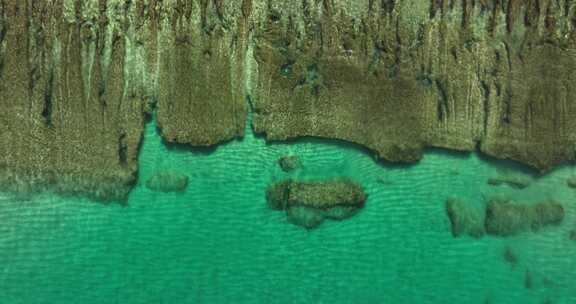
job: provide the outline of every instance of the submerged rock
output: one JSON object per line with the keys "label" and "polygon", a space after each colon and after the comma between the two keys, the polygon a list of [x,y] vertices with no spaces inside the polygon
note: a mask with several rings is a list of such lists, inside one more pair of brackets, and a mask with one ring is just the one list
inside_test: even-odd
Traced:
{"label": "submerged rock", "polygon": [[325,210],[323,210],[323,213],[324,217],[329,219],[336,220],[344,220],[349,218],[353,216],[360,210],[358,207],[354,206],[334,206],[336,207],[329,208]]}
{"label": "submerged rock", "polygon": [[288,205],[288,197],[292,181],[288,180],[289,181],[285,181],[277,183],[267,189],[266,197],[269,208],[276,210],[283,210],[287,209]]}
{"label": "submerged rock", "polygon": [[301,160],[298,156],[290,155],[291,156],[287,156],[281,157],[278,161],[278,163],[281,168],[284,172],[288,172],[303,168],[302,167],[302,163]]}
{"label": "submerged rock", "polygon": [[336,179],[325,181],[299,182],[288,180],[277,183],[269,187],[267,191],[267,201],[270,208],[276,210],[286,210],[289,222],[309,229],[314,228],[321,224],[324,219],[343,220],[351,217],[356,214],[366,201],[367,195],[364,191],[361,186],[347,179]]}
{"label": "submerged rock", "polygon": [[509,176],[504,176],[489,178],[487,182],[490,185],[494,186],[507,185],[510,187],[518,189],[523,189],[529,186],[531,182],[531,179],[524,176],[513,175]]}
{"label": "submerged rock", "polygon": [[151,177],[147,180],[145,184],[147,188],[154,191],[167,192],[181,192],[185,190],[188,184],[189,177],[185,175],[175,171],[169,170],[166,170],[157,172]]}
{"label": "submerged rock", "polygon": [[510,201],[492,200],[487,207],[485,221],[485,229],[488,234],[500,236],[509,236],[517,234],[521,232],[531,230],[536,231],[545,226],[552,225],[556,225],[561,223],[564,217],[564,209],[561,204],[553,201],[549,201],[531,205],[521,204]]}
{"label": "submerged rock", "polygon": [[484,228],[482,215],[480,211],[469,205],[465,202],[461,200],[452,198],[446,201],[446,211],[451,223],[453,237],[459,237],[465,235],[471,236],[475,238],[481,238],[484,234]]}
{"label": "submerged rock", "polygon": [[524,230],[528,230],[531,226],[533,218],[533,214],[530,206],[515,203],[507,201],[491,201],[487,206],[485,222],[485,226],[487,233],[496,235],[505,236],[512,235]]}
{"label": "submerged rock", "polygon": [[296,206],[292,207],[289,207],[286,212],[288,221],[293,224],[309,229],[317,228],[324,220],[325,218],[321,210],[316,209],[302,206]]}
{"label": "submerged rock", "polygon": [[511,247],[507,245],[503,253],[503,255],[504,261],[512,266],[513,269],[518,263],[518,258],[514,252],[513,252]]}
{"label": "submerged rock", "polygon": [[569,178],[566,183],[569,187],[574,188],[576,189],[576,176]]}
{"label": "submerged rock", "polygon": [[576,230],[571,230],[573,231],[570,231],[569,235],[569,239],[573,241],[576,241]]}
{"label": "submerged rock", "polygon": [[546,201],[533,206],[534,212],[534,219],[532,222],[532,230],[537,230],[545,226],[550,225],[559,225],[563,221],[565,213],[564,209],[562,205],[556,202],[552,201]]}
{"label": "submerged rock", "polygon": [[534,286],[532,273],[530,270],[526,270],[524,278],[524,286],[525,288],[530,290],[533,289]]}

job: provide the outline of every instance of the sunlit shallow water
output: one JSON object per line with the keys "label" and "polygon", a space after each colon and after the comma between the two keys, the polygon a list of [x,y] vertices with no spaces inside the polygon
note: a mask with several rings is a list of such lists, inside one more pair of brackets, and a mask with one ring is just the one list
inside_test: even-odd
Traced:
{"label": "sunlit shallow water", "polygon": [[[524,190],[486,185],[487,178],[509,174],[525,174],[521,168],[481,158],[474,154],[456,154],[433,150],[416,166],[403,166],[378,163],[365,150],[346,144],[319,140],[309,140],[288,144],[269,144],[248,132],[246,138],[223,145],[211,152],[167,147],[161,141],[154,124],[147,125],[141,156],[140,184],[132,192],[127,206],[45,196],[26,201],[3,200],[0,206],[0,303],[394,303],[576,303],[576,242],[569,239],[569,232],[576,228],[576,191],[566,186],[566,178],[576,174],[575,168],[566,166],[535,180]],[[264,192],[272,182],[287,178],[314,179],[347,175],[362,184],[369,196],[366,206],[357,216],[342,222],[326,221],[317,229],[310,231],[287,223],[284,213],[267,209]],[[478,240],[466,237],[452,238],[444,204],[448,197],[457,197],[480,206],[493,196],[509,197],[528,203],[553,198],[565,204],[566,216],[562,225],[507,238],[487,237]],[[191,177],[185,193],[156,193],[144,187],[144,182],[158,170],[175,169]],[[304,168],[288,175],[280,169],[276,160],[285,155],[301,156]],[[515,265],[506,262],[503,253],[508,246],[517,257],[519,262]]]}

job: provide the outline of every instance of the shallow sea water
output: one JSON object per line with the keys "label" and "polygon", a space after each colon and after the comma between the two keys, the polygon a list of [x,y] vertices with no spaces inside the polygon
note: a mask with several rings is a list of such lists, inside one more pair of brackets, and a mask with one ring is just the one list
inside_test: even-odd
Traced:
{"label": "shallow sea water", "polygon": [[[576,303],[576,242],[568,239],[569,232],[576,228],[576,190],[566,187],[566,178],[576,174],[575,166],[565,166],[533,182],[528,188],[521,190],[486,185],[487,178],[507,174],[526,174],[519,166],[470,154],[460,154],[430,149],[418,165],[404,166],[376,162],[364,149],[343,143],[317,140],[305,140],[287,144],[267,144],[249,130],[245,138],[222,145],[212,151],[170,148],[163,144],[153,123],[148,123],[141,153],[140,183],[133,191],[127,206],[45,196],[28,201],[3,200],[0,207],[0,304],[37,303],[342,303]],[[309,231],[287,223],[284,213],[267,209],[264,192],[270,183],[286,178],[313,179],[347,175],[362,184],[369,195],[365,208],[353,218],[342,222],[326,221],[316,230]],[[478,240],[467,237],[453,238],[444,205],[447,197],[458,197],[480,206],[493,196],[502,196],[529,203],[551,198],[563,203],[567,212],[563,225],[507,238],[487,237]],[[189,188],[183,193],[155,193],[142,185],[156,170],[175,169],[190,176]],[[277,164],[278,157],[293,154],[301,157],[304,169],[290,174],[284,173]],[[519,259],[516,267],[506,262],[503,253],[508,246]],[[527,275],[533,288],[525,288]]]}

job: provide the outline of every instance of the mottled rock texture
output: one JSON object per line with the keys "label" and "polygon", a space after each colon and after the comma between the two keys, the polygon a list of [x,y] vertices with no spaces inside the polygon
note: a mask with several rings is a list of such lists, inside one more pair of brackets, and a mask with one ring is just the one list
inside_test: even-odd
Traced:
{"label": "mottled rock texture", "polygon": [[572,188],[576,189],[576,177],[570,177],[566,182],[569,187]]}
{"label": "mottled rock texture", "polygon": [[302,206],[293,206],[295,207],[290,207],[286,210],[287,218],[288,222],[295,225],[303,227],[307,229],[313,229],[318,227],[325,219],[323,214],[321,210],[306,207]]}
{"label": "mottled rock texture", "polygon": [[109,7],[87,4],[82,7],[67,6],[68,1],[37,1],[1,0],[0,5],[0,122],[2,128],[0,135],[0,182],[3,190],[22,192],[40,191],[47,188],[66,194],[83,194],[96,199],[109,200],[124,200],[134,181],[137,168],[137,157],[144,121],[144,91],[138,88],[137,66],[130,61],[136,51],[125,37],[127,31],[134,27],[128,20],[119,19],[121,7]]}
{"label": "mottled rock texture", "polygon": [[522,162],[544,171],[563,161],[574,159],[576,132],[576,92],[571,84],[576,81],[575,32],[576,1],[515,0],[455,1],[442,0],[426,1],[326,1],[270,1],[268,18],[261,24],[263,29],[256,37],[255,54],[259,70],[254,96],[254,124],[256,130],[275,140],[304,136],[314,136],[343,139],[364,145],[376,151],[380,157],[394,161],[415,161],[421,157],[423,148],[429,146],[471,151],[477,148],[490,155]]}
{"label": "mottled rock texture", "polygon": [[[246,95],[244,91],[245,60],[248,40],[248,24],[241,12],[241,1],[207,0],[195,1],[149,1],[150,5],[154,4],[159,15],[159,29],[151,29],[151,34],[156,36],[159,50],[156,56],[158,72],[158,123],[162,131],[162,135],[168,142],[191,144],[197,146],[208,146],[232,139],[243,134],[246,117]],[[145,13],[153,8],[147,7]]]}
{"label": "mottled rock texture", "polygon": [[489,178],[486,183],[492,186],[497,186],[506,185],[513,188],[519,189],[523,189],[527,187],[531,184],[531,180],[529,177],[520,175],[511,175],[505,175]]}
{"label": "mottled rock texture", "polygon": [[282,156],[278,161],[278,163],[281,168],[284,172],[290,172],[302,168],[302,162],[299,156],[293,155]]}
{"label": "mottled rock texture", "polygon": [[268,192],[268,197],[270,205],[273,209],[283,209],[294,206],[302,206],[320,209],[326,209],[338,206],[348,206],[361,207],[366,200],[367,196],[361,186],[345,178],[325,181],[321,181],[301,182],[289,180],[278,183],[272,186]]}
{"label": "mottled rock texture", "polygon": [[267,191],[267,201],[270,208],[275,210],[286,211],[287,217],[290,223],[310,229],[318,227],[325,219],[342,220],[349,218],[356,214],[366,201],[367,195],[361,186],[348,179],[342,178],[333,180],[319,181],[313,181],[303,182],[288,180],[276,183],[270,186]]}
{"label": "mottled rock texture", "polygon": [[246,111],[242,77],[244,44],[249,40],[238,36],[244,22],[224,15],[232,6],[219,1],[186,1],[55,0],[0,0],[0,125],[0,182],[3,190],[22,192],[50,190],[65,194],[78,194],[101,200],[125,200],[136,179],[138,166],[137,158],[146,114],[156,104],[158,124],[166,141],[204,146],[211,145],[242,135]]}
{"label": "mottled rock texture", "polygon": [[510,264],[512,268],[515,268],[519,261],[519,259],[515,252],[514,252],[510,246],[506,246],[503,253],[503,258],[506,263]]}
{"label": "mottled rock texture", "polygon": [[493,200],[487,205],[485,221],[485,228],[487,233],[498,236],[509,236],[517,234],[521,232],[532,230],[537,231],[543,227],[553,225],[559,225],[563,221],[565,214],[563,206],[559,203],[552,201],[548,201],[530,205],[526,204],[522,204],[510,201]]}
{"label": "mottled rock texture", "polygon": [[451,198],[446,201],[446,211],[451,224],[452,235],[455,237],[460,237],[466,235],[476,238],[481,238],[484,234],[484,223],[483,210],[479,210],[473,206],[460,199]]}
{"label": "mottled rock texture", "polygon": [[154,191],[165,192],[181,192],[185,191],[188,185],[189,180],[188,176],[179,172],[172,170],[163,170],[155,173],[147,180],[145,184],[147,188]]}
{"label": "mottled rock texture", "polygon": [[311,0],[295,1],[273,0],[0,0],[0,125],[0,182],[5,190],[22,191],[50,189],[102,199],[124,199],[136,179],[138,149],[142,135],[145,114],[155,107],[162,136],[168,142],[206,146],[243,136],[248,99],[254,112],[253,127],[272,141],[307,136],[341,139],[364,145],[389,161],[414,161],[421,158],[423,149],[428,146],[470,151],[478,149],[497,158],[516,160],[544,171],[561,162],[575,159],[576,127],[576,0],[357,0]]}

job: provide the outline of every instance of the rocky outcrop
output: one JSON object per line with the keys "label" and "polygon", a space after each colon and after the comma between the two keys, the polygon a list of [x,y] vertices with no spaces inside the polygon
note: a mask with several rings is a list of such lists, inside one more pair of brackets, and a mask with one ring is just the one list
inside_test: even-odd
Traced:
{"label": "rocky outcrop", "polygon": [[243,136],[248,99],[252,105],[254,129],[272,141],[307,136],[341,139],[367,146],[386,160],[411,162],[420,159],[425,146],[469,151],[478,150],[499,158],[516,160],[544,171],[561,162],[574,159],[576,144],[576,92],[572,85],[576,80],[576,2],[569,0],[489,0],[479,1],[415,0],[377,1],[314,0],[294,1],[268,0],[195,0],[173,1],[145,0],[0,0],[0,125],[0,182],[5,190],[22,191],[50,189],[102,199],[124,199],[136,179],[138,149],[142,134],[145,114],[155,106],[161,134],[167,142],[206,146]]}
{"label": "rocky outcrop", "polygon": [[[552,226],[561,224],[565,215],[564,207],[560,203],[553,201],[547,201],[535,204],[523,204],[514,202],[509,200],[493,199],[484,207],[480,210],[461,200],[453,198],[446,200],[446,211],[451,224],[452,236],[459,237],[467,235],[476,238],[481,238],[486,234],[503,237],[512,236],[527,231],[531,231],[535,232],[546,226]],[[511,256],[507,250],[505,257]]]}
{"label": "rocky outcrop", "polygon": [[513,188],[518,189],[523,189],[527,187],[531,184],[531,179],[527,177],[518,175],[504,175],[502,176],[494,177],[487,179],[487,184],[493,186],[497,186],[506,185]]}
{"label": "rocky outcrop", "polygon": [[301,206],[293,206],[295,207],[290,207],[286,210],[287,218],[288,222],[295,225],[303,227],[307,229],[312,229],[316,228],[323,222],[325,218],[322,211],[318,209]]}
{"label": "rocky outcrop", "polygon": [[225,13],[239,6],[218,1],[179,1],[67,0],[48,1],[24,0],[0,0],[0,120],[3,130],[0,134],[0,188],[5,191],[26,192],[50,190],[65,194],[81,195],[100,200],[125,200],[136,180],[138,165],[137,159],[146,113],[157,105],[157,119],[165,141],[205,146],[242,136],[246,112],[242,63],[248,39],[238,36],[244,23],[241,17],[233,19]]}
{"label": "rocky outcrop", "polygon": [[322,181],[300,182],[288,180],[277,183],[269,187],[267,191],[267,198],[268,206],[272,209],[282,211],[286,211],[289,222],[310,229],[318,227],[325,219],[342,220],[349,218],[358,212],[363,206],[367,198],[367,194],[364,191],[361,186],[347,179],[333,179],[335,180]]}
{"label": "rocky outcrop", "polygon": [[564,218],[564,209],[562,205],[553,201],[548,201],[536,204],[529,205],[525,204],[521,204],[510,201],[492,200],[487,207],[485,221],[485,228],[487,233],[498,236],[509,236],[517,234],[524,231],[537,231],[545,226],[556,225],[560,224]]}
{"label": "rocky outcrop", "polygon": [[139,53],[125,34],[136,26],[127,20],[114,18],[122,7],[99,6],[96,2],[77,2],[78,6],[70,5],[71,1],[36,1],[2,0],[0,5],[0,122],[2,129],[0,133],[0,184],[3,191],[28,192],[51,190],[64,194],[79,194],[102,200],[125,200],[136,178],[138,149],[141,139],[144,121],[145,91],[138,89],[141,80],[137,78],[140,67],[130,60]]}
{"label": "rocky outcrop", "polygon": [[503,258],[506,263],[510,264],[511,267],[514,268],[516,267],[519,261],[519,259],[515,252],[514,252],[510,246],[506,246],[503,253]]}
{"label": "rocky outcrop", "polygon": [[189,180],[188,176],[172,170],[165,170],[157,172],[148,179],[145,184],[147,188],[154,191],[165,192],[181,192],[185,191],[188,185]]}
{"label": "rocky outcrop", "polygon": [[569,177],[571,178],[567,179],[566,183],[568,187],[576,189],[576,177]]}
{"label": "rocky outcrop", "polygon": [[451,224],[452,236],[457,237],[467,235],[476,238],[481,238],[484,234],[484,220],[482,211],[477,209],[463,201],[455,198],[451,198],[446,201],[446,211]]}
{"label": "rocky outcrop", "polygon": [[155,41],[149,41],[157,50],[157,54],[149,53],[157,61],[158,103],[158,124],[161,129],[163,138],[169,142],[199,146],[209,146],[243,136],[247,107],[244,76],[246,68],[244,64],[248,47],[248,24],[241,10],[241,1],[202,0],[198,1],[175,1],[164,3],[160,1],[151,1],[149,7],[143,9],[143,14],[154,13],[158,15],[157,19],[145,20]]}
{"label": "rocky outcrop", "polygon": [[262,24],[263,31],[256,38],[255,54],[259,70],[254,96],[254,125],[256,130],[275,140],[307,136],[343,139],[370,147],[381,157],[393,161],[415,161],[421,158],[423,148],[429,146],[470,151],[479,148],[482,152],[500,158],[517,160],[544,171],[563,161],[574,159],[576,132],[576,94],[571,85],[576,80],[575,31],[576,2],[570,1],[515,1],[511,0],[465,1],[402,1],[269,1],[268,16]]}
{"label": "rocky outcrop", "polygon": [[302,168],[302,163],[300,157],[293,155],[287,155],[289,156],[284,156],[279,159],[278,162],[279,165],[284,172],[290,172]]}

